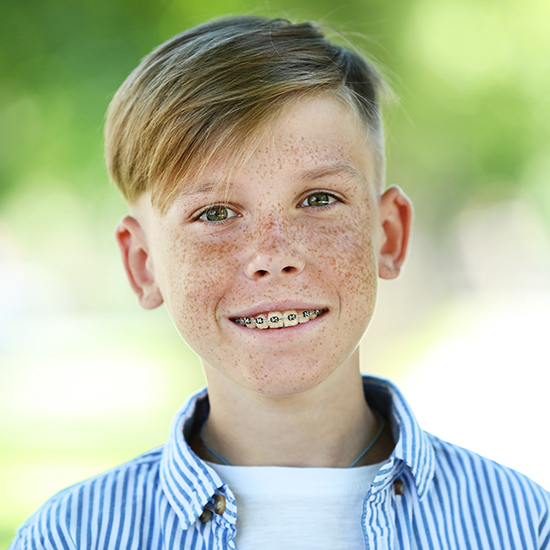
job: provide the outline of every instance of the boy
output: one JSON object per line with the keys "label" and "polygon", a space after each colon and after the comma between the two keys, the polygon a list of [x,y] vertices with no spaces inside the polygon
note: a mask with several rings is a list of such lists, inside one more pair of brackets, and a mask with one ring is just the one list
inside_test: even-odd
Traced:
{"label": "boy", "polygon": [[110,106],[106,130],[108,171],[128,201],[132,212],[117,225],[116,235],[129,281],[143,308],[156,308],[164,302],[180,334],[202,359],[209,387],[192,398],[176,416],[167,445],[56,495],[19,530],[13,549],[292,548],[342,549],[499,548],[550,548],[550,495],[525,477],[422,432],[399,391],[388,381],[359,375],[358,345],[373,315],[378,277],[390,279],[398,276],[407,252],[412,215],[410,202],[396,186],[384,191],[384,152],[379,97],[384,84],[372,66],[358,55],[328,42],[316,26],[252,17],[240,17],[207,23],[173,38],[146,57],[119,90]]}

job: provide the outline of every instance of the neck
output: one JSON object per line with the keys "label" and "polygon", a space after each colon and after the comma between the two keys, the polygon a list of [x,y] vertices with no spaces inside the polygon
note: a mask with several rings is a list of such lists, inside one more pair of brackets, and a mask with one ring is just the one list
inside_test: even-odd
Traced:
{"label": "neck", "polygon": [[[379,420],[366,403],[356,352],[351,358],[324,381],[311,389],[296,395],[281,397],[264,396],[230,383],[215,370],[205,365],[209,386],[210,414],[204,429],[204,437],[208,446],[232,465],[254,466],[321,467],[344,468],[349,467],[375,436],[380,426]],[[374,446],[356,465],[364,465],[384,460],[389,454],[387,433]],[[201,457],[216,462],[217,458],[197,442],[193,447]]]}

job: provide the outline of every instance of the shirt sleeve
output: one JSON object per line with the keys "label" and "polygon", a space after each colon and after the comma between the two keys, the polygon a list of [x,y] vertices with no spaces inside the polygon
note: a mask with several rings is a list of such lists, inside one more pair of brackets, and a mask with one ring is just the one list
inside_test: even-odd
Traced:
{"label": "shirt sleeve", "polygon": [[24,524],[19,528],[16,535],[7,550],[77,550],[76,546],[69,532],[62,523],[42,521],[41,515],[35,514]]}
{"label": "shirt sleeve", "polygon": [[539,550],[550,550],[550,504],[549,502],[548,507],[545,511],[544,515],[541,520],[539,531]]}
{"label": "shirt sleeve", "polygon": [[7,550],[24,550],[28,547],[23,543],[22,538],[18,533],[9,546]]}

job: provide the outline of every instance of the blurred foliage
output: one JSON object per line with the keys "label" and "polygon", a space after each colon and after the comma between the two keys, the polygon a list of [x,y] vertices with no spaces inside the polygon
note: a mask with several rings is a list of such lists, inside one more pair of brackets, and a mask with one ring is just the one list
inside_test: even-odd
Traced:
{"label": "blurred foliage", "polygon": [[509,195],[525,184],[526,172],[534,180],[541,170],[547,175],[549,166],[541,161],[549,147],[550,99],[549,52],[550,44],[550,6],[545,0],[508,1],[475,0],[391,0],[350,0],[337,8],[328,0],[279,1],[260,5],[244,0],[218,0],[207,4],[195,1],[96,0],[92,1],[26,0],[19,2],[3,1],[0,26],[2,86],[0,90],[0,201],[53,178],[87,201],[104,201],[111,193],[103,170],[101,133],[104,113],[110,97],[128,73],[153,46],[188,27],[215,16],[243,12],[295,18],[312,18],[333,25],[356,39],[357,32],[369,38],[356,40],[385,66],[402,102],[389,112],[389,181],[401,184],[415,197],[422,212],[421,220],[437,228],[451,219],[472,197],[483,193]]}

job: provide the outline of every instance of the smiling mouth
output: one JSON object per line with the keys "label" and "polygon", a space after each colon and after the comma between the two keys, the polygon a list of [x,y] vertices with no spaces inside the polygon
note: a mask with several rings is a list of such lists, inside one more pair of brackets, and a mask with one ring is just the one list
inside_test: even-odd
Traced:
{"label": "smiling mouth", "polygon": [[253,317],[244,317],[230,319],[236,323],[251,329],[272,329],[290,327],[309,322],[327,311],[327,309],[316,309],[312,310],[289,310],[282,312],[276,311],[258,315]]}

